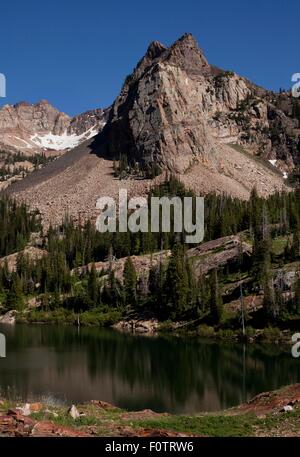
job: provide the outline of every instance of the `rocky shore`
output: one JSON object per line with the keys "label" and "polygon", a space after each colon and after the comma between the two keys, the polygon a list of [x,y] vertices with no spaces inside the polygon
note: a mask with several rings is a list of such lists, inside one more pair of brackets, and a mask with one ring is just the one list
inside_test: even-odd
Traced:
{"label": "rocky shore", "polygon": [[265,436],[292,437],[299,436],[300,408],[300,384],[295,384],[273,392],[261,393],[248,402],[241,405],[224,411],[212,413],[200,413],[192,416],[174,415],[146,410],[131,412],[119,408],[106,402],[95,400],[80,405],[62,406],[54,406],[43,403],[16,403],[4,399],[0,399],[0,437],[94,437],[98,436],[115,437],[179,437],[200,436],[204,437],[241,436]]}
{"label": "rocky shore", "polygon": [[128,333],[139,334],[148,334],[153,335],[158,333],[159,327],[159,323],[157,319],[142,320],[140,319],[131,319],[127,320],[123,320],[113,325],[113,328],[119,331],[123,331]]}

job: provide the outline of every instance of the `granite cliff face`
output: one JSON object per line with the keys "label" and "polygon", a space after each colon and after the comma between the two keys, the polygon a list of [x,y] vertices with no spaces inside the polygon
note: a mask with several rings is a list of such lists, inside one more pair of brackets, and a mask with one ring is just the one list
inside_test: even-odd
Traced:
{"label": "granite cliff face", "polygon": [[90,138],[98,133],[106,122],[107,110],[97,109],[79,115],[72,118],[66,114],[61,112],[55,108],[46,101],[43,100],[35,104],[31,104],[24,102],[19,103],[15,105],[5,105],[0,110],[0,143],[1,149],[20,151],[25,154],[31,155],[37,152],[54,151],[62,152],[76,146],[88,138]]}
{"label": "granite cliff face", "polygon": [[131,162],[156,163],[165,168],[182,173],[189,169],[197,162],[215,163],[221,150],[218,144],[238,144],[246,147],[249,152],[271,161],[284,173],[292,170],[299,163],[300,148],[299,137],[300,104],[287,93],[275,94],[260,88],[232,72],[223,71],[209,64],[192,35],[186,34],[168,48],[157,42],[151,43],[145,56],[139,63],[131,75],[127,77],[120,94],[113,105],[108,122],[100,137],[99,151],[105,153],[108,157],[117,159],[121,154],[126,154]]}
{"label": "granite cliff face", "polygon": [[13,106],[9,105],[5,105],[0,111],[0,131],[19,128],[32,133],[50,131],[55,134],[61,134],[66,128],[69,122],[69,116],[60,112],[46,101],[42,100],[35,105],[25,102],[21,102]]}

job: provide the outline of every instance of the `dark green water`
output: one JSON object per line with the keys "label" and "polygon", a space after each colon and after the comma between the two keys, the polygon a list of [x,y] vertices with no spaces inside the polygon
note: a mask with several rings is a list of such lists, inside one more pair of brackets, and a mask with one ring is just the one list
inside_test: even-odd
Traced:
{"label": "dark green water", "polygon": [[196,339],[184,339],[173,337],[140,337],[122,334],[106,329],[68,327],[64,326],[17,325],[0,327],[0,332],[5,334],[7,339],[7,358],[0,358],[0,394],[14,398],[31,401],[42,399],[53,402],[77,403],[93,399],[104,400],[125,408],[134,410],[148,408],[158,411],[164,411],[176,413],[192,413],[205,410],[210,411],[233,406],[247,400],[257,393],[300,381],[300,360],[292,358],[290,352],[285,352],[275,346],[255,346],[251,345],[214,343]]}

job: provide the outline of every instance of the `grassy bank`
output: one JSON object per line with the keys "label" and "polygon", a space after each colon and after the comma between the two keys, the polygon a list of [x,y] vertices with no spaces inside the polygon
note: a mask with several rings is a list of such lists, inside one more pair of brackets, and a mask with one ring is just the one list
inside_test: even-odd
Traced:
{"label": "grassy bank", "polygon": [[[230,437],[265,436],[297,436],[300,417],[299,399],[300,395],[300,385],[296,385],[283,388],[277,391],[259,395],[246,404],[228,410],[212,413],[201,413],[194,415],[180,415],[162,414],[147,410],[131,412],[100,401],[94,401],[79,405],[75,409],[77,417],[71,416],[69,407],[64,406],[54,406],[38,403],[27,405],[27,416],[26,420],[27,428],[23,433],[28,435],[43,436],[169,436],[183,436]],[[9,422],[22,424],[22,409],[24,405],[4,400],[0,400],[0,412],[4,421],[0,418],[0,434],[13,436],[21,432],[8,426]]]}
{"label": "grassy bank", "polygon": [[159,333],[169,333],[179,335],[225,341],[246,341],[250,343],[255,343],[264,342],[278,344],[290,344],[292,335],[295,332],[291,329],[287,329],[283,330],[274,326],[268,326],[263,328],[257,329],[250,326],[245,326],[245,333],[239,328],[229,328],[215,327],[204,324],[197,325],[192,328],[189,326],[175,327],[171,322],[162,322],[159,327]]}
{"label": "grassy bank", "polygon": [[17,322],[22,323],[35,323],[52,324],[69,325],[96,326],[102,327],[106,326],[110,326],[122,319],[122,312],[115,310],[107,312],[101,312],[96,310],[86,311],[82,313],[75,313],[74,311],[61,308],[51,311],[33,310],[20,313],[17,314]]}
{"label": "grassy bank", "polygon": [[[223,326],[212,326],[205,324],[201,324],[190,322],[179,322],[165,321],[159,323],[157,329],[157,333],[162,334],[169,334],[179,336],[197,337],[216,340],[229,341],[246,341],[250,343],[254,343],[265,342],[277,344],[291,344],[292,333],[296,332],[292,329],[284,329],[273,326],[257,329],[250,326],[246,326],[244,335],[241,328],[228,327],[228,321],[224,322]],[[82,313],[76,313],[72,310],[68,310],[64,308],[57,308],[59,309],[46,311],[41,309],[28,310],[17,313],[16,318],[18,323],[30,323],[69,325],[76,325],[95,327],[109,327],[127,318],[122,311],[114,310],[105,311],[94,310],[86,311]],[[142,322],[146,319],[142,316],[136,318],[137,322]]]}

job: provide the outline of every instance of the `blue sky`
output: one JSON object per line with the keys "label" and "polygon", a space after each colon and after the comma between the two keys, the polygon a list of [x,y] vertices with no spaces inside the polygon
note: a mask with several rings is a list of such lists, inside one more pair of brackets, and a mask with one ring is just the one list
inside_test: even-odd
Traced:
{"label": "blue sky", "polygon": [[7,98],[0,98],[0,105],[22,101],[36,102],[40,99],[46,99],[63,111],[72,115],[92,108],[109,106],[118,94],[124,79],[144,53],[150,41],[157,40],[169,45],[185,32],[190,32],[195,36],[210,62],[225,69],[231,69],[265,87],[275,90],[291,87],[291,74],[300,72],[299,43],[300,1],[262,0],[222,0],[199,1],[194,0],[108,1],[87,0],[83,1],[70,0],[32,1],[11,0],[2,2],[0,8],[1,21],[0,30],[0,73],[5,73],[7,80]]}

